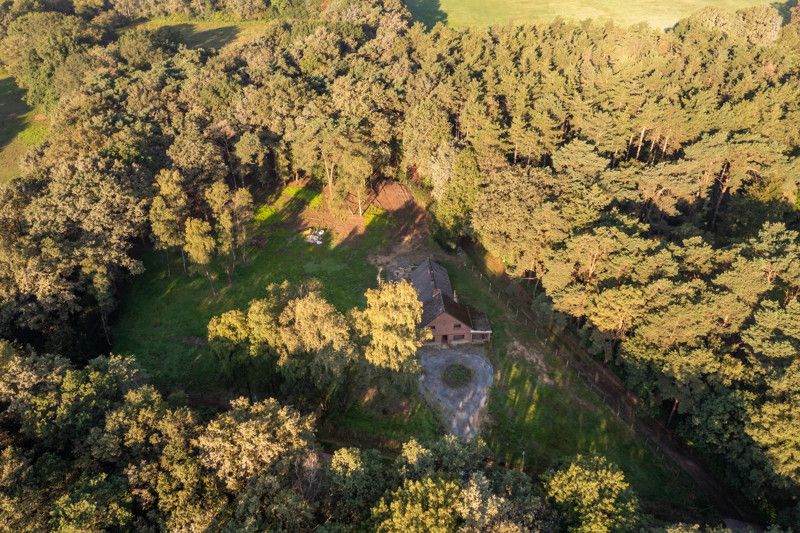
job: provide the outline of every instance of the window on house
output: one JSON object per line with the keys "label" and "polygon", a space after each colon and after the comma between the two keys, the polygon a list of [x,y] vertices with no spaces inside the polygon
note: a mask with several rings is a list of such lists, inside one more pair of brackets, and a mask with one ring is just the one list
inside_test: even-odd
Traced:
{"label": "window on house", "polygon": [[465,336],[463,335],[455,335],[454,337],[453,335],[453,340],[456,341],[460,340],[464,340]]}
{"label": "window on house", "polygon": [[454,323],[454,329],[459,330],[457,329],[461,329],[461,325],[460,323],[456,323],[455,325]]}
{"label": "window on house", "polygon": [[435,325],[431,325],[433,326],[429,326],[429,327],[431,331],[435,331]]}

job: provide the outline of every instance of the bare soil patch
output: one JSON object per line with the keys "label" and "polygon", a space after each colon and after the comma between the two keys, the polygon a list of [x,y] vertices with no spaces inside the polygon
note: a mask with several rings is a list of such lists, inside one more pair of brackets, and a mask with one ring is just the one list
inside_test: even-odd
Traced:
{"label": "bare soil patch", "polygon": [[[325,228],[334,234],[337,242],[358,239],[366,232],[371,213],[374,217],[376,209],[388,213],[396,225],[389,236],[394,248],[399,244],[403,244],[403,250],[408,251],[409,247],[416,247],[418,242],[427,236],[427,213],[423,208],[417,205],[408,189],[397,182],[387,180],[379,183],[369,190],[362,200],[362,210],[364,216],[359,215],[357,203],[351,198],[333,205],[332,209],[328,208],[327,191],[324,187],[318,199],[310,204],[304,206],[291,220],[287,221],[288,225],[299,230],[311,228]],[[308,187],[309,181],[305,179],[289,182],[286,187]],[[372,263],[379,267],[381,262],[376,260]]]}
{"label": "bare soil patch", "polygon": [[510,354],[515,357],[519,357],[525,359],[533,365],[537,372],[537,378],[540,382],[551,386],[554,382],[549,374],[549,370],[542,355],[525,346],[515,339],[510,344],[508,349]]}
{"label": "bare soil patch", "polygon": [[409,190],[403,185],[396,182],[385,182],[375,200],[377,206],[391,213],[396,226],[390,235],[389,241],[385,247],[370,256],[369,261],[385,274],[386,278],[393,281],[407,277],[411,270],[428,255],[429,218],[426,209],[418,204]]}
{"label": "bare soil patch", "polygon": [[366,224],[363,217],[349,212],[345,209],[341,209],[331,212],[323,200],[323,205],[316,208],[308,207],[302,211],[298,219],[298,225],[299,229],[315,228],[325,228],[329,230],[336,236],[336,240],[353,239],[362,236],[366,230]]}

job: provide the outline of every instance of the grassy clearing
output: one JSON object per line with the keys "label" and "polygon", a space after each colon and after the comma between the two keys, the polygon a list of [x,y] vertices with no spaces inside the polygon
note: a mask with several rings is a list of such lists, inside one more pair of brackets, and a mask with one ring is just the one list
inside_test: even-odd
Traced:
{"label": "grassy clearing", "polygon": [[24,91],[17,86],[13,78],[0,68],[0,184],[17,175],[19,159],[26,153],[28,149],[42,142],[47,132],[46,122],[32,109],[23,101]]}
{"label": "grassy clearing", "polygon": [[422,442],[429,442],[439,437],[442,433],[440,424],[436,414],[413,391],[405,397],[408,404],[407,409],[400,413],[394,413],[356,403],[340,415],[330,417],[322,427],[320,433],[323,440],[345,446],[375,447],[393,453],[399,452],[402,444],[412,437]]}
{"label": "grassy clearing", "polygon": [[[233,284],[227,284],[222,273],[215,282],[218,294],[214,295],[208,280],[202,274],[187,275],[182,272],[180,257],[150,251],[143,258],[146,269],[144,274],[135,278],[123,296],[115,328],[115,352],[134,354],[158,386],[168,389],[182,388],[189,392],[219,391],[227,386],[221,380],[218,364],[205,347],[206,326],[211,317],[231,309],[244,307],[250,300],[263,296],[268,285],[285,281],[300,284],[315,278],[322,282],[324,295],[342,312],[363,304],[363,292],[376,283],[376,269],[366,260],[369,251],[382,245],[390,221],[386,216],[374,217],[361,238],[348,242],[336,242],[336,236],[328,235],[322,247],[307,243],[293,221],[300,211],[320,193],[305,188],[287,187],[278,198],[257,210],[253,234],[264,246],[250,250],[247,264],[237,266]],[[212,270],[223,272],[221,267]]]}
{"label": "grassy clearing", "polygon": [[[122,296],[114,330],[114,353],[134,355],[156,386],[166,393],[182,390],[198,405],[222,406],[229,397],[244,393],[245,389],[227,381],[218,362],[208,349],[205,342],[207,323],[211,317],[234,308],[243,308],[250,300],[263,296],[267,285],[281,282],[306,283],[312,278],[321,280],[325,297],[342,312],[364,305],[363,291],[376,285],[376,269],[366,260],[369,253],[385,244],[392,222],[386,213],[370,209],[365,233],[357,238],[327,234],[322,247],[307,243],[298,229],[296,219],[303,209],[319,209],[321,196],[316,190],[302,187],[286,187],[278,197],[257,209],[253,240],[263,243],[263,247],[250,249],[248,263],[237,268],[232,285],[225,284],[223,275],[216,281],[218,295],[213,294],[208,280],[200,274],[188,275],[183,273],[179,257],[150,252],[143,257],[146,273],[135,278]],[[386,411],[359,402],[326,422],[322,429],[323,439],[344,444],[370,443],[392,449],[412,435],[426,440],[438,434],[438,423],[433,412],[422,403],[414,390],[404,398],[406,409]],[[260,385],[259,376],[250,376],[257,391]]]}
{"label": "grassy clearing", "polygon": [[408,0],[408,6],[415,18],[430,26],[441,21],[453,26],[485,26],[511,23],[516,24],[549,21],[557,17],[574,20],[583,20],[588,18],[610,20],[624,26],[645,22],[656,28],[670,28],[679,20],[704,7],[711,6],[733,10],[759,5],[770,5],[763,0],[678,0],[667,2],[656,0],[641,0],[634,2],[619,0],[564,0],[557,2],[547,0]]}
{"label": "grassy clearing", "polygon": [[539,372],[533,363],[509,352],[510,343],[515,339],[531,347],[535,346],[532,334],[513,323],[497,299],[471,271],[463,267],[463,258],[453,258],[446,263],[454,286],[461,298],[489,314],[494,330],[489,356],[495,370],[495,384],[491,393],[487,418],[482,435],[498,459],[510,467],[524,469],[536,477],[559,461],[580,453],[591,453],[605,456],[623,468],[627,478],[642,499],[646,511],[664,520],[712,520],[715,512],[710,504],[699,496],[694,483],[671,463],[666,463],[652,453],[632,430],[622,423],[582,381],[579,377],[552,354],[542,351],[552,384],[538,378]]}
{"label": "grassy clearing", "polygon": [[[363,303],[363,292],[376,283],[376,270],[366,259],[369,253],[385,245],[393,223],[389,214],[371,210],[365,233],[361,237],[329,236],[323,246],[308,245],[297,228],[296,216],[310,205],[319,205],[319,193],[307,188],[287,187],[278,198],[259,208],[254,230],[264,245],[251,251],[249,264],[238,267],[232,286],[218,281],[219,294],[215,297],[205,276],[183,274],[177,256],[168,261],[164,254],[148,254],[144,259],[148,271],[135,279],[123,297],[115,329],[115,353],[133,354],[163,391],[185,390],[196,403],[225,399],[231,396],[231,387],[204,343],[207,321],[215,314],[246,305],[248,301],[263,294],[267,284],[287,280],[297,284],[314,277],[322,281],[326,297],[343,312]],[[659,459],[602,404],[601,400],[551,354],[545,354],[554,385],[544,383],[533,364],[508,352],[512,337],[528,345],[530,333],[518,329],[485,286],[472,272],[460,266],[461,259],[444,260],[459,296],[490,314],[495,332],[489,352],[496,373],[483,437],[500,461],[512,468],[523,468],[536,477],[560,460],[578,453],[600,453],[619,465],[643,500],[645,510],[663,519],[714,519],[712,507],[697,496],[693,484],[679,471]],[[366,383],[361,401],[321,421],[320,438],[331,446],[353,445],[378,447],[387,451],[396,451],[401,443],[412,436],[426,442],[442,433],[436,414],[418,398],[415,384],[410,382],[387,394],[385,384]]]}
{"label": "grassy clearing", "polygon": [[185,45],[190,48],[202,48],[219,49],[226,45],[237,42],[243,42],[259,36],[271,21],[261,20],[247,21],[213,20],[201,20],[184,17],[158,17],[145,21],[136,27],[152,30],[162,30],[172,35],[174,40]]}

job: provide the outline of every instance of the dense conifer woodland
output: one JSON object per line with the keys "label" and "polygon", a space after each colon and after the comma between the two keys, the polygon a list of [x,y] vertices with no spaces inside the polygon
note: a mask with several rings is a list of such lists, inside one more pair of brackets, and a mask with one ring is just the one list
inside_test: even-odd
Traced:
{"label": "dense conifer woodland", "polygon": [[[143,272],[142,253],[159,253],[217,291],[247,262],[251,222],[260,201],[296,178],[316,183],[327,205],[364,196],[379,179],[406,182],[428,195],[433,237],[445,250],[477,245],[504,263],[508,275],[523,280],[536,308],[552,308],[561,327],[577,331],[591,352],[624,380],[647,415],[667,419],[763,525],[777,532],[800,528],[800,13],[764,7],[729,13],[709,7],[665,30],[585,21],[465,29],[417,24],[399,0],[0,0],[0,62],[50,124],[46,140],[25,156],[17,177],[0,187],[0,452],[0,531],[637,531],[697,531],[722,524],[668,524],[646,515],[620,469],[602,457],[579,455],[536,478],[498,464],[478,438],[466,444],[451,436],[432,442],[407,441],[394,456],[363,447],[325,448],[316,437],[317,420],[342,403],[353,380],[414,379],[420,305],[408,283],[384,284],[365,294],[366,307],[343,314],[326,300],[319,285],[271,285],[247,306],[213,318],[207,342],[235,373],[255,359],[279,369],[273,394],[239,398],[226,409],[212,409],[156,389],[131,355],[113,355],[114,315],[124,291]],[[145,29],[139,22],[163,16],[264,21],[262,34],[215,49],[186,47],[169,30]]]}

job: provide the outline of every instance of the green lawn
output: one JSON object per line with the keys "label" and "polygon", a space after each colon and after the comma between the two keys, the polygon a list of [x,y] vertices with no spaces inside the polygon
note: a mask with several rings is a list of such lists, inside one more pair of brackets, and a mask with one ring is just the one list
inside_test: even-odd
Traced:
{"label": "green lawn", "polygon": [[574,372],[564,366],[562,361],[546,350],[542,350],[553,384],[548,384],[536,378],[539,373],[532,363],[508,352],[511,336],[528,346],[534,346],[531,332],[511,321],[507,311],[487,289],[484,281],[477,279],[477,275],[461,266],[463,259],[451,259],[447,264],[454,287],[461,298],[488,313],[494,330],[489,355],[495,370],[495,381],[488,408],[488,416],[482,435],[498,459],[510,467],[522,468],[534,475],[539,475],[560,460],[582,452],[606,456],[624,470],[626,477],[642,499],[645,511],[663,520],[713,520],[715,512],[708,502],[698,496],[698,491],[691,480],[673,465],[662,460],[645,447],[639,437],[617,418]]}
{"label": "green lawn", "polygon": [[43,141],[47,128],[46,123],[42,117],[37,117],[36,113],[23,100],[24,91],[17,86],[13,78],[0,68],[0,183],[7,181],[17,174],[19,160],[29,148]]}
{"label": "green lawn", "polygon": [[485,26],[497,24],[541,22],[559,17],[576,20],[592,19],[610,19],[621,25],[630,25],[645,21],[654,27],[663,28],[671,27],[679,20],[699,9],[709,6],[735,10],[756,5],[767,5],[771,3],[760,0],[675,0],[671,1],[655,0],[641,0],[634,2],[618,0],[406,0],[414,17],[429,26],[441,21],[453,26]]}
{"label": "green lawn", "polygon": [[441,436],[442,432],[440,423],[435,412],[417,396],[416,391],[405,396],[409,405],[407,411],[402,413],[383,413],[378,409],[356,403],[340,415],[331,415],[320,428],[321,439],[342,446],[374,447],[392,453],[399,452],[401,445],[411,437],[423,442],[429,442]]}
{"label": "green lawn", "polygon": [[186,45],[190,48],[208,48],[217,49],[231,43],[244,41],[259,36],[270,21],[259,20],[249,21],[201,20],[183,17],[158,17],[141,23],[138,27],[153,30],[162,30],[170,33],[176,41]]}
{"label": "green lawn", "polygon": [[[326,297],[343,312],[363,304],[363,291],[376,283],[376,270],[367,260],[368,254],[385,245],[393,223],[389,215],[371,211],[365,235],[355,239],[330,239],[323,246],[307,245],[291,220],[302,209],[320,208],[319,193],[307,188],[288,187],[277,199],[259,208],[254,230],[264,239],[262,247],[251,250],[249,264],[239,267],[231,286],[218,279],[219,294],[214,296],[205,276],[182,274],[179,258],[172,257],[169,276],[165,254],[148,253],[144,259],[148,271],[134,279],[122,296],[115,327],[115,353],[133,354],[162,391],[184,390],[195,403],[215,406],[235,392],[204,343],[207,321],[215,314],[245,306],[249,300],[261,296],[268,284],[285,280],[297,283],[313,278],[321,279]],[[633,432],[622,424],[583,382],[551,355],[545,355],[554,384],[545,384],[532,364],[507,352],[512,335],[522,342],[532,341],[529,333],[514,325],[496,299],[476,276],[453,259],[445,261],[459,296],[489,313],[496,334],[488,351],[496,372],[483,436],[499,461],[510,467],[523,468],[536,477],[558,461],[578,453],[598,453],[618,464],[643,500],[645,510],[662,519],[714,519],[714,513],[683,474],[651,453]],[[366,383],[362,400],[320,422],[320,438],[332,447],[347,445],[373,446],[393,452],[410,436],[426,441],[442,433],[436,414],[419,399],[412,381],[387,394],[387,383]],[[365,399],[376,392],[378,400]]]}
{"label": "green lawn", "polygon": [[[343,312],[365,304],[363,292],[377,283],[377,271],[367,260],[368,254],[384,245],[392,222],[388,214],[372,208],[365,213],[367,231],[357,239],[328,236],[322,247],[307,243],[292,220],[303,209],[320,209],[320,193],[308,188],[287,187],[277,199],[257,209],[253,232],[263,240],[263,247],[250,249],[248,264],[237,267],[233,284],[228,285],[220,269],[219,279],[215,282],[218,292],[215,297],[206,276],[183,274],[179,257],[153,252],[144,255],[145,273],[134,278],[123,294],[114,327],[114,353],[133,355],[155,385],[165,392],[182,391],[187,393],[194,404],[220,407],[229,397],[245,393],[245,387],[228,382],[218,362],[208,349],[205,342],[207,322],[213,316],[232,309],[245,307],[250,300],[264,296],[267,285],[287,280],[293,283],[302,283],[314,278],[322,281],[324,296]],[[350,445],[367,442],[392,450],[411,435],[425,440],[439,434],[438,423],[432,411],[413,392],[406,397],[407,409],[384,413],[357,403],[344,412],[331,416],[322,429],[323,439]],[[249,378],[258,391],[260,383],[258,374]]]}
{"label": "green lawn", "polygon": [[342,312],[362,304],[364,291],[376,283],[376,270],[366,261],[369,251],[383,244],[389,222],[388,218],[381,214],[373,217],[364,235],[352,242],[333,243],[330,238],[321,246],[307,243],[290,220],[308,203],[315,202],[316,192],[305,188],[289,187],[274,202],[257,210],[254,233],[263,240],[262,246],[250,249],[247,264],[237,266],[232,284],[228,284],[221,268],[211,269],[220,273],[215,283],[218,294],[214,296],[209,280],[201,274],[187,275],[182,272],[180,257],[148,251],[144,257],[145,273],[134,278],[129,287],[123,292],[114,330],[114,352],[134,354],[156,384],[166,389],[182,388],[188,392],[217,391],[225,387],[220,378],[219,366],[204,345],[207,322],[213,316],[232,309],[245,307],[250,300],[264,296],[267,285],[287,280],[297,284],[315,278],[322,282],[324,295]]}

